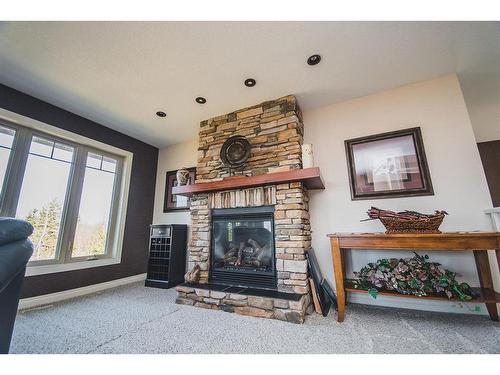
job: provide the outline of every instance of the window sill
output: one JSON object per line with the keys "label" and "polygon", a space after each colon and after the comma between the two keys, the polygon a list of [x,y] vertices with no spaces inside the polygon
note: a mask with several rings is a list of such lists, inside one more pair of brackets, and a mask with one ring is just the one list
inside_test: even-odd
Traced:
{"label": "window sill", "polygon": [[108,258],[106,259],[102,259],[61,264],[54,264],[46,265],[32,266],[28,265],[25,276],[27,277],[47,274],[70,271],[92,268],[105,266],[117,264],[121,263],[121,260],[116,258]]}

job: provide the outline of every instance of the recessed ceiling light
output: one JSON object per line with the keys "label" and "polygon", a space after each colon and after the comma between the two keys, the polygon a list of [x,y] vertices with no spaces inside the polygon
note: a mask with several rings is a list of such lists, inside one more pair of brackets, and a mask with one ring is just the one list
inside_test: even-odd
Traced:
{"label": "recessed ceiling light", "polygon": [[250,87],[254,87],[256,84],[256,80],[252,78],[249,78],[244,81],[245,86]]}
{"label": "recessed ceiling light", "polygon": [[166,113],[162,111],[158,111],[157,113],[156,111],[156,115],[159,117],[166,117]]}
{"label": "recessed ceiling light", "polygon": [[313,66],[313,65],[317,65],[321,60],[321,56],[319,54],[315,54],[311,56],[307,59],[307,64]]}
{"label": "recessed ceiling light", "polygon": [[204,104],[206,103],[206,99],[203,97],[198,97],[194,100],[199,104]]}

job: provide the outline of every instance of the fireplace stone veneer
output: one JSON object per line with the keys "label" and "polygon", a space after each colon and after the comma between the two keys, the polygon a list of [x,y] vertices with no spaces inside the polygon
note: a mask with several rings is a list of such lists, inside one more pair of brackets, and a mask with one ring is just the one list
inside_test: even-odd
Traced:
{"label": "fireplace stone veneer", "polygon": [[303,295],[277,292],[271,295],[267,295],[260,290],[244,289],[240,289],[233,287],[226,287],[218,285],[204,284],[193,285],[191,284],[184,284],[176,287],[178,294],[177,303],[215,310],[219,310],[227,312],[233,312],[238,314],[257,317],[277,319],[294,323],[303,323],[310,303],[309,295]]}
{"label": "fireplace stone veneer", "polygon": [[[261,187],[196,194],[191,198],[191,238],[188,250],[188,270],[197,265],[201,268],[199,286],[185,285],[177,287],[179,295],[177,302],[261,317],[275,318],[289,321],[302,322],[311,302],[305,253],[311,244],[307,191],[302,182],[271,184]],[[302,115],[294,96],[288,96],[203,121],[200,126],[196,183],[217,181],[229,177],[230,172],[221,162],[219,156],[220,148],[226,139],[234,135],[244,135],[251,143],[251,155],[241,174],[246,175],[256,175],[302,168],[301,147],[303,140]],[[268,206],[274,206],[275,267],[277,284],[275,294],[269,293],[265,296],[251,295],[252,290],[246,290],[247,295],[232,291],[224,292],[210,287],[210,249],[212,224],[211,215],[212,209]],[[282,298],[283,294],[288,294],[292,302]]]}

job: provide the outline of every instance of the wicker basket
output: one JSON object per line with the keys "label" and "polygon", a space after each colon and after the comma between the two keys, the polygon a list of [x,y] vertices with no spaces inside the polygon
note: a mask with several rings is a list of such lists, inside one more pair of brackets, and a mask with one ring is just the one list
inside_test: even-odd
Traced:
{"label": "wicker basket", "polygon": [[379,219],[386,228],[386,233],[442,233],[438,229],[444,219],[445,213],[438,213],[430,217],[422,217],[417,219],[409,220],[403,220],[396,218],[388,218],[380,217]]}

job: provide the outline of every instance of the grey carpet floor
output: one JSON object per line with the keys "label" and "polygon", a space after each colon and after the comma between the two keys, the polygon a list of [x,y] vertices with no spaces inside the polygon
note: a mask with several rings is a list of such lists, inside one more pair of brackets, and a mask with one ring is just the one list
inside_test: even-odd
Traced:
{"label": "grey carpet floor", "polygon": [[10,353],[500,353],[500,325],[483,316],[432,313],[427,312],[366,306],[353,304],[348,307],[345,323],[338,324],[332,311],[326,319],[316,314],[308,317],[306,323],[301,325],[272,320],[241,316],[234,314],[174,304],[176,291],[146,288],[140,283],[114,289],[36,309],[20,312],[17,318]]}

